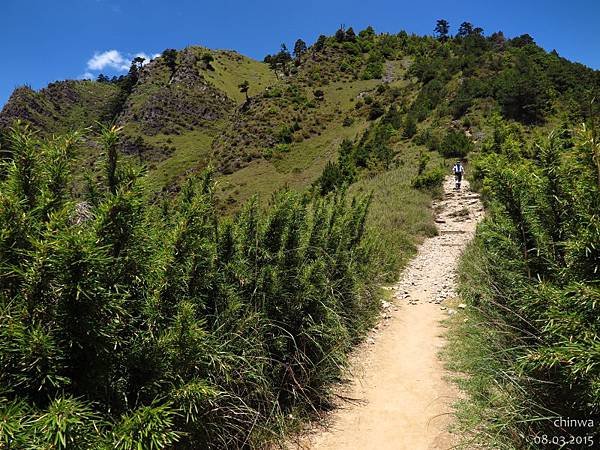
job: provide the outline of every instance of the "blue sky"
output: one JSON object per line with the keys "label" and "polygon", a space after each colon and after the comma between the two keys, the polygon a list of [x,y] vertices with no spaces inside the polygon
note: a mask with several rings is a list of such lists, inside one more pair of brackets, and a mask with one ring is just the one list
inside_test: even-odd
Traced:
{"label": "blue sky", "polygon": [[556,49],[561,55],[600,70],[600,35],[597,31],[597,20],[600,15],[600,3],[596,0],[544,1],[540,0],[526,1],[379,0],[287,1],[261,0],[96,0],[0,0],[0,52],[2,59],[0,70],[0,105],[3,105],[16,85],[28,84],[37,89],[54,80],[80,77],[87,73],[95,76],[101,72],[112,75],[122,73],[133,56],[140,53],[151,56],[167,48],[181,48],[193,43],[215,48],[235,49],[247,55],[261,59],[267,53],[277,50],[280,43],[286,42],[290,47],[299,36],[311,44],[319,34],[333,34],[341,23],[358,31],[371,23],[377,31],[397,32],[401,30],[430,35],[438,18],[448,19],[454,32],[462,21],[469,21],[483,28],[487,34],[501,29],[509,37],[529,32],[546,50]]}

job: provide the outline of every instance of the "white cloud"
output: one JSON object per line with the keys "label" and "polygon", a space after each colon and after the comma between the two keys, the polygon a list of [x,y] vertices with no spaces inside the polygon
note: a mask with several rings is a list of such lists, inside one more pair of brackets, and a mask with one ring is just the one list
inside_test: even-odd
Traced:
{"label": "white cloud", "polygon": [[88,71],[85,75],[90,74],[90,71],[100,71],[108,68],[120,72],[124,72],[129,70],[133,58],[137,57],[141,57],[145,58],[144,66],[151,60],[160,56],[160,53],[150,55],[144,52],[140,52],[133,54],[124,54],[115,49],[102,52],[95,52],[93,57],[87,61],[87,67]]}
{"label": "white cloud", "polygon": [[95,75],[89,72],[86,72],[84,73],[78,77],[78,79],[83,80],[91,80],[95,79]]}
{"label": "white cloud", "polygon": [[145,59],[143,65],[145,65],[158,56],[160,56],[160,54],[149,55],[144,52],[139,52],[132,56],[135,57],[141,57]]}
{"label": "white cloud", "polygon": [[101,53],[96,52],[92,58],[87,63],[87,68],[90,70],[102,70],[108,67],[109,68],[119,71],[128,71],[132,60],[125,58],[118,50],[109,50]]}

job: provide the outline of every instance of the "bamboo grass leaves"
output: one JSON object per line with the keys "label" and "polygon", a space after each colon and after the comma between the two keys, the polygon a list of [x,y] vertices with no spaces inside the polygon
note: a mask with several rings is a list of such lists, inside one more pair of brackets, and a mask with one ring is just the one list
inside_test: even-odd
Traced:
{"label": "bamboo grass leaves", "polygon": [[[600,347],[600,324],[598,317],[600,267],[600,186],[597,181],[593,134],[590,129],[584,127],[574,131],[560,130],[552,133],[549,138],[534,146],[531,153],[509,158],[502,154],[483,155],[477,163],[484,180],[484,187],[490,207],[490,215],[479,228],[477,242],[484,251],[485,261],[481,270],[486,273],[485,283],[494,289],[477,301],[482,310],[502,315],[516,342],[509,352],[517,382],[532,400],[560,415],[577,415],[596,418],[600,411]],[[544,393],[548,382],[554,384],[552,394]],[[527,415],[536,413],[526,410]]]}
{"label": "bamboo grass leaves", "polygon": [[0,419],[0,443],[16,449],[37,447],[147,449],[172,448],[237,448],[277,439],[283,428],[283,417],[292,412],[308,411],[327,402],[330,383],[338,378],[351,342],[361,336],[376,315],[379,302],[374,293],[371,241],[364,225],[370,199],[348,200],[343,192],[314,199],[287,190],[276,195],[265,212],[252,199],[236,217],[219,218],[213,194],[214,177],[211,170],[188,182],[177,198],[151,204],[144,191],[143,172],[118,158],[118,128],[102,128],[100,139],[104,160],[101,171],[88,179],[85,194],[73,195],[70,157],[80,138],[77,134],[46,140],[21,127],[13,129],[0,177]]}

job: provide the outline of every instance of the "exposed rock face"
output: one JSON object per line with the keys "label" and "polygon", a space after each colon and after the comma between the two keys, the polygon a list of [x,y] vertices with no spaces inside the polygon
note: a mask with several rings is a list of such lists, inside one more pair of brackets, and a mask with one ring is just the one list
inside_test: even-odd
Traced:
{"label": "exposed rock face", "polygon": [[75,81],[65,81],[61,82],[57,82],[51,83],[43,90],[43,94],[54,107],[58,111],[69,109],[78,103],[82,101],[82,95],[76,90],[77,82]]}
{"label": "exposed rock face", "polygon": [[152,145],[146,141],[140,136],[136,138],[128,135],[123,135],[120,142],[121,142],[120,147],[122,152],[127,155],[136,156],[142,161],[148,163],[161,161],[171,156],[174,150],[174,147]]}
{"label": "exposed rock face", "polygon": [[[213,144],[213,149],[220,164],[219,169],[226,174],[247,166],[250,161],[261,157],[261,148],[269,148],[278,143],[274,133],[278,117],[268,112],[269,99],[262,97],[258,97],[237,108],[232,117],[231,123],[227,130],[216,139]],[[260,148],[255,145],[260,144]]]}
{"label": "exposed rock face", "polygon": [[206,85],[196,86],[192,89],[184,87],[177,82],[159,89],[147,97],[145,101],[137,107],[132,107],[132,103],[137,100],[134,93],[123,114],[119,119],[120,123],[134,122],[138,123],[145,134],[154,135],[161,133],[170,134],[176,133],[177,127],[187,128],[199,126],[203,120],[214,120],[225,117],[233,106],[232,101],[215,89]]}
{"label": "exposed rock face", "polygon": [[97,83],[89,81],[70,80],[51,83],[45,88],[37,92],[26,86],[20,87],[15,90],[0,113],[0,130],[9,127],[18,119],[31,124],[43,133],[50,133],[86,127],[97,121],[108,121],[112,110],[119,94],[119,87],[108,83]]}
{"label": "exposed rock face", "polygon": [[13,124],[16,119],[21,119],[46,132],[54,132],[72,127],[77,128],[91,125],[96,121],[108,122],[115,120],[122,125],[134,123],[142,133],[150,136],[161,133],[174,134],[200,126],[203,121],[212,121],[226,117],[234,108],[234,102],[224,93],[207,82],[201,73],[202,63],[199,59],[197,49],[190,48],[180,51],[176,70],[172,73],[160,59],[153,61],[141,70],[138,81],[125,102],[119,117],[114,117],[115,103],[123,93],[117,84],[74,80],[55,82],[37,92],[25,86],[16,89],[0,114],[0,127],[5,128]]}
{"label": "exposed rock face", "polygon": [[43,126],[43,123],[40,123],[41,116],[46,112],[47,107],[40,95],[27,86],[17,87],[0,113],[0,129],[6,128],[12,125],[15,120],[20,119],[39,127]]}
{"label": "exposed rock face", "polygon": [[186,49],[180,52],[179,59],[176,69],[173,73],[161,61],[156,61],[145,67],[136,86],[131,94],[119,119],[120,123],[136,122],[144,133],[151,136],[161,133],[166,134],[177,134],[182,131],[192,129],[201,125],[203,121],[213,121],[227,116],[234,109],[234,103],[226,94],[207,83],[200,71],[198,57],[191,49]]}

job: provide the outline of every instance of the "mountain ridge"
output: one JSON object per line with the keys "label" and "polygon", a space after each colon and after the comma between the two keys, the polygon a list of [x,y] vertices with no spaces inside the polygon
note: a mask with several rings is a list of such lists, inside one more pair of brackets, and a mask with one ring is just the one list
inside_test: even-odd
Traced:
{"label": "mountain ridge", "polygon": [[[402,122],[398,128],[405,139],[396,139],[392,146],[393,160],[399,162],[407,147],[436,151],[449,130],[460,130],[468,136],[484,138],[494,111],[532,131],[549,123],[586,117],[586,104],[600,86],[600,73],[539,48],[528,34],[508,39],[500,32],[485,36],[483,30],[470,26],[453,36],[416,36],[405,32],[377,34],[370,26],[358,34],[351,28],[338,30],[334,36],[321,36],[310,47],[299,39],[292,54],[285,46],[260,62],[230,50],[214,50],[192,45],[178,51],[171,49],[143,66],[133,67],[128,75],[114,80],[54,82],[37,92],[25,87],[17,88],[0,113],[0,127],[5,129],[16,119],[25,120],[43,132],[52,133],[75,128],[95,127],[96,122],[114,122],[123,127],[122,150],[148,165],[156,190],[173,190],[189,173],[210,165],[215,166],[231,186],[223,194],[226,199],[248,198],[251,189],[244,189],[254,171],[274,179],[272,191],[290,182],[302,187],[314,183],[328,161],[335,160],[341,140],[338,135],[355,141],[390,108],[397,109]],[[93,149],[83,150],[85,165],[91,167],[98,154]],[[239,88],[248,81],[247,93]]]}

